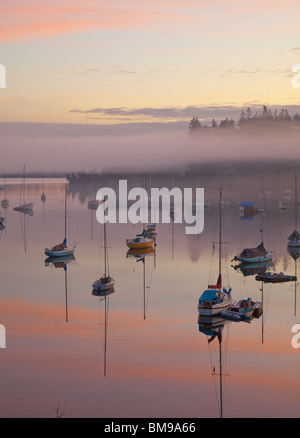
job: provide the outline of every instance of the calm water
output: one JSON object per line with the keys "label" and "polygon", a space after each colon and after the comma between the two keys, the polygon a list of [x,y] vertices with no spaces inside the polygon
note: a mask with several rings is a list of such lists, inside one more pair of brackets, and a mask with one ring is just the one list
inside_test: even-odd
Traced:
{"label": "calm water", "polygon": [[[125,240],[142,231],[141,225],[108,225],[109,262],[110,272],[115,280],[115,290],[105,299],[92,294],[92,282],[104,272],[102,226],[96,221],[95,213],[87,208],[87,200],[95,198],[96,188],[90,185],[71,187],[68,199],[68,236],[70,241],[76,241],[75,259],[63,267],[45,263],[44,248],[62,240],[64,235],[64,203],[63,180],[45,180],[46,202],[41,202],[43,187],[41,180],[27,180],[27,197],[34,205],[34,216],[25,216],[12,209],[19,204],[20,180],[7,180],[8,209],[1,211],[5,216],[5,228],[0,231],[1,265],[0,322],[6,329],[6,348],[0,349],[0,417],[56,417],[55,409],[60,408],[65,417],[138,418],[203,418],[220,416],[219,371],[219,346],[217,338],[210,343],[198,321],[197,301],[209,282],[217,279],[217,252],[212,243],[217,237],[219,187],[223,187],[223,197],[229,204],[223,209],[224,227],[224,247],[223,262],[225,282],[229,281],[234,299],[251,297],[264,303],[264,314],[250,323],[218,321],[223,327],[222,344],[222,404],[224,417],[299,417],[300,379],[299,375],[300,351],[291,347],[292,326],[300,321],[296,283],[264,285],[232,266],[232,258],[246,246],[256,246],[260,241],[260,216],[256,215],[249,221],[242,220],[239,215],[239,202],[250,201],[260,208],[260,177],[258,173],[253,176],[226,174],[220,177],[192,176],[186,185],[204,187],[206,199],[211,205],[205,209],[205,231],[197,236],[186,236],[183,224],[159,224],[155,252],[146,256],[144,264],[134,257],[128,257]],[[287,251],[286,238],[294,229],[293,175],[290,171],[280,175],[271,172],[265,175],[266,207],[268,211],[265,222],[265,245],[274,251],[275,270],[294,275],[297,264]],[[286,189],[287,207],[283,212],[278,209],[278,202]]]}

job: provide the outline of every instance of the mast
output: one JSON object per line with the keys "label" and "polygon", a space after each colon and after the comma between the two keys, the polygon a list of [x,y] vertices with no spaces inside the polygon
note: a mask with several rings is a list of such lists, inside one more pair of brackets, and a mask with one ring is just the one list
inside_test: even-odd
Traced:
{"label": "mast", "polygon": [[104,342],[104,375],[106,378],[106,366],[107,348],[107,332],[108,314],[107,300],[108,298],[106,294],[105,295],[105,325],[104,330],[105,328],[105,332],[104,337],[105,335]]}
{"label": "mast", "polygon": [[[222,339],[223,338],[219,339],[219,351],[220,369],[220,417],[223,418],[223,400],[222,385],[222,371],[223,373],[222,364]],[[222,334],[221,335],[222,337]]]}
{"label": "mast", "polygon": [[67,240],[67,185],[65,185],[65,240]]}
{"label": "mast", "polygon": [[297,258],[295,261],[295,297],[294,302],[295,300],[294,305],[294,314],[296,317],[296,312],[297,296]]}
{"label": "mast", "polygon": [[262,205],[261,222],[261,241],[263,244],[264,240],[264,219],[265,207],[264,190],[264,177],[262,177]]}
{"label": "mast", "polygon": [[[261,285],[261,295],[262,305],[264,305],[264,283],[262,280]],[[262,313],[262,343],[264,343],[264,313]]]}
{"label": "mast", "polygon": [[145,285],[145,258],[144,256],[143,263],[143,288],[144,304],[144,321],[146,318],[146,299],[145,288],[146,290]]}
{"label": "mast", "polygon": [[295,230],[297,230],[297,174],[295,171]]}
{"label": "mast", "polygon": [[222,242],[222,204],[221,206],[222,198],[222,187],[220,190],[219,206],[220,214],[219,231],[219,278],[221,278],[221,267],[222,269],[221,260],[222,250],[221,246]]}
{"label": "mast", "polygon": [[105,273],[104,271],[105,278],[107,275],[107,259],[106,248],[107,244],[106,233],[106,222],[104,222],[104,267]]}
{"label": "mast", "polygon": [[68,298],[67,296],[68,292],[67,275],[67,266],[65,263],[64,267],[65,275],[65,292],[66,308],[66,322],[68,322],[68,302],[67,298]]}

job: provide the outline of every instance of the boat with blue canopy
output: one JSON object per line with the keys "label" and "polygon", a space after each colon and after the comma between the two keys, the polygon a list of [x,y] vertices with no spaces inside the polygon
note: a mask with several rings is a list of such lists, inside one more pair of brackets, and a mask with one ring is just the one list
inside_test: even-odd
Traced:
{"label": "boat with blue canopy", "polygon": [[232,301],[230,293],[231,293],[231,288],[227,289],[222,286],[221,259],[222,251],[221,247],[222,241],[222,226],[221,222],[222,218],[222,189],[220,190],[219,207],[219,213],[220,217],[219,222],[219,273],[217,283],[214,285],[208,285],[208,287],[201,295],[198,302],[198,309],[199,315],[205,316],[209,316],[218,315],[221,311],[226,309],[231,305]]}

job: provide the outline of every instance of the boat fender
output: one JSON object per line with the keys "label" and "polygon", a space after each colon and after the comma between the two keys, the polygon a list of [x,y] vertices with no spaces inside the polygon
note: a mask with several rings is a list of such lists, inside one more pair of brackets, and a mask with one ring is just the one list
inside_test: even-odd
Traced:
{"label": "boat fender", "polygon": [[211,308],[212,307],[212,303],[210,301],[206,300],[204,303],[204,307],[207,308]]}

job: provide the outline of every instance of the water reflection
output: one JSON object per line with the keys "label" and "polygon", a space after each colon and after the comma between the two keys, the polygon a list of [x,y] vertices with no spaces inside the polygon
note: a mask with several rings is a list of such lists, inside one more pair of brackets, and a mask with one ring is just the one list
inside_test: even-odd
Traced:
{"label": "water reflection", "polygon": [[74,254],[71,254],[64,257],[47,257],[45,260],[45,266],[53,266],[57,269],[63,269],[64,271],[64,280],[65,302],[65,319],[67,323],[69,321],[68,312],[68,275],[67,268],[68,264],[72,263],[76,264],[76,260]]}
{"label": "water reflection", "polygon": [[104,377],[106,377],[107,373],[107,351],[108,329],[108,325],[109,307],[109,303],[110,295],[114,293],[115,291],[114,287],[111,287],[111,288],[103,290],[95,290],[94,288],[92,292],[93,296],[99,297],[100,306],[104,301],[104,344],[103,365],[103,369]]}
{"label": "water reflection", "polygon": [[[212,370],[212,376],[219,376],[219,397],[218,401],[219,413],[220,418],[223,418],[223,378],[229,375],[224,372],[223,365],[223,352],[222,348],[223,344],[223,331],[226,325],[229,330],[229,322],[226,320],[216,315],[216,316],[209,317],[198,315],[198,321],[199,331],[207,337],[210,359]],[[215,339],[218,344],[218,355],[217,359],[211,348],[211,344]],[[225,345],[228,345],[227,341]]]}
{"label": "water reflection", "polygon": [[[259,319],[263,314],[262,310],[252,314],[250,319],[238,319],[230,320],[220,315],[208,316],[198,315],[198,324],[199,332],[203,334],[207,337],[210,362],[213,376],[218,378],[218,384],[219,388],[218,393],[218,405],[220,418],[223,418],[224,414],[224,397],[223,390],[224,378],[229,377],[228,370],[224,368],[224,357],[226,362],[225,367],[228,363],[228,356],[229,352],[227,351],[229,343],[229,331],[231,324],[238,324],[236,327],[243,322],[250,324],[252,319]],[[212,347],[213,343],[215,345],[217,340],[217,350]],[[224,334],[226,328],[226,334]],[[225,345],[225,351],[223,350]]]}
{"label": "water reflection", "polygon": [[[256,175],[248,175],[244,182],[236,176],[215,176],[199,181],[212,205],[205,209],[205,225],[202,235],[185,235],[184,224],[159,224],[158,246],[146,251],[127,250],[125,242],[135,228],[130,224],[109,224],[109,243],[113,277],[118,281],[117,295],[112,290],[104,294],[92,292],[92,281],[99,276],[93,274],[97,260],[98,241],[93,233],[96,222],[95,210],[87,208],[88,200],[94,201],[98,183],[92,188],[80,186],[70,187],[68,193],[69,232],[77,240],[76,257],[81,263],[73,270],[76,259],[41,259],[44,243],[51,242],[63,228],[63,181],[32,181],[26,183],[27,192],[35,207],[34,216],[12,213],[9,209],[0,241],[2,254],[6,254],[1,263],[1,323],[5,325],[10,338],[9,347],[2,357],[2,385],[9,403],[2,398],[1,410],[4,415],[48,415],[44,407],[53,403],[49,395],[63,401],[68,415],[81,414],[72,396],[75,391],[86,404],[85,416],[99,416],[98,404],[105,408],[100,414],[107,418],[112,416],[155,415],[180,417],[189,415],[212,416],[209,400],[213,391],[207,383],[208,368],[204,361],[213,355],[211,370],[218,385],[218,402],[222,409],[222,416],[261,416],[263,411],[272,416],[298,415],[296,402],[299,398],[298,362],[290,343],[289,333],[297,314],[298,283],[274,286],[261,284],[255,280],[255,275],[272,269],[296,271],[300,253],[287,251],[286,239],[293,224],[293,205],[287,201],[283,215],[278,208],[277,175],[265,177],[273,193],[267,196],[269,225],[266,229],[266,241],[271,238],[275,241],[275,256],[271,264],[240,264],[232,269],[230,261],[246,241],[250,243],[257,236],[260,225],[260,215],[254,215],[250,221],[241,220],[239,214],[240,203],[246,199],[257,205],[261,202]],[[195,304],[207,281],[211,260],[209,252],[215,231],[218,214],[215,196],[222,182],[229,204],[223,211],[226,255],[221,258],[225,276],[230,270],[230,282],[236,299],[250,296],[263,302],[264,311],[260,318],[244,324],[217,317],[211,321],[199,321],[200,337],[195,325]],[[104,377],[111,373],[100,388],[95,388],[95,376],[99,375],[99,361],[95,360],[95,336],[100,337],[92,319],[99,301],[101,309],[100,321],[103,328],[104,349],[100,346],[100,371],[102,375],[102,353]],[[19,203],[20,182],[8,181],[6,198],[10,201],[11,209]],[[233,393],[229,399],[225,398],[227,373],[226,350],[229,337],[233,357],[229,390]],[[24,245],[26,252],[20,250],[20,218],[26,222],[26,244],[30,225],[30,245]],[[32,398],[28,408],[18,402],[21,386],[24,395]],[[43,215],[42,188],[46,195],[47,214]],[[109,334],[112,320],[115,337],[112,345]],[[57,284],[63,302],[59,303],[54,291]],[[275,388],[282,402],[278,404],[273,397]],[[224,400],[220,401],[220,374],[222,374],[222,393]],[[128,397],[132,387],[136,388],[136,397]],[[22,356],[22,374],[16,358]],[[154,401],[158,399],[164,400],[156,410]],[[286,175],[286,185],[292,184],[292,178]],[[247,406],[235,401],[247,398]],[[140,297],[144,309],[136,308]],[[214,336],[207,348],[205,336],[210,339]],[[56,369],[50,365],[50,359],[58,365]],[[200,365],[194,358],[201,353]],[[189,177],[182,181],[188,187]],[[202,390],[200,396],[197,388],[200,383]],[[98,257],[104,263],[102,251]],[[222,361],[221,370],[219,356],[220,349]],[[199,337],[202,343],[199,353]],[[40,385],[34,385],[38,377]],[[151,318],[149,308],[151,298]]]}
{"label": "water reflection", "polygon": [[[150,284],[146,286],[147,281],[146,278],[146,263],[148,262],[147,258],[152,255],[153,256],[155,256],[155,251],[153,247],[151,247],[153,246],[141,249],[129,249],[126,254],[126,258],[136,259],[136,262],[141,262],[143,267],[143,283],[142,287],[143,297],[143,315],[144,321],[146,318],[146,313],[148,301],[150,290],[150,285],[151,279],[152,273],[150,276],[150,280],[148,284]],[[146,294],[146,289],[148,290],[148,294]]]}
{"label": "water reflection", "polygon": [[297,260],[299,259],[300,253],[300,248],[296,247],[289,247],[288,245],[288,251],[289,255],[293,258],[294,262],[294,274],[295,278],[294,287],[294,313],[295,317],[297,313],[297,287],[299,283],[298,284],[297,269]]}

